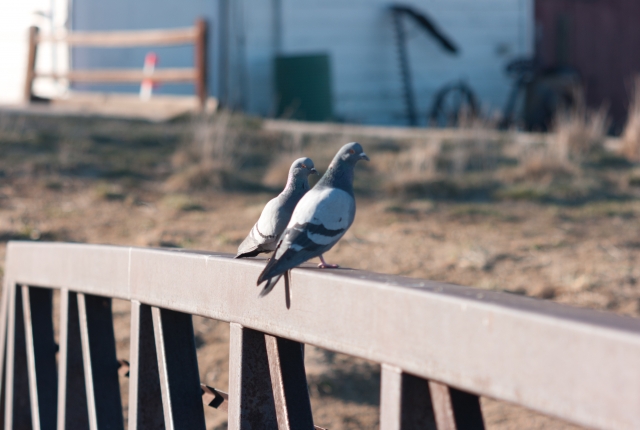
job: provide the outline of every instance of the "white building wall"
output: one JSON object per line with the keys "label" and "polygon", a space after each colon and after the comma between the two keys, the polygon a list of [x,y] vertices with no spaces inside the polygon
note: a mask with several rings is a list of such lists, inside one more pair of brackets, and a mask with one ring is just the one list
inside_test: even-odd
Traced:
{"label": "white building wall", "polygon": [[[0,0],[0,104],[15,104],[23,102],[24,84],[26,72],[28,49],[28,30],[30,26],[35,25],[41,28],[43,32],[59,31],[63,30],[67,19],[68,0]],[[50,71],[54,69],[60,72],[66,71],[68,66],[68,52],[65,45],[58,44],[54,51],[54,47],[50,44],[43,44],[40,48],[37,55],[37,69],[41,71]],[[53,82],[52,80],[38,79],[35,84],[36,91],[43,96],[57,96],[63,94],[66,89],[66,82]]]}

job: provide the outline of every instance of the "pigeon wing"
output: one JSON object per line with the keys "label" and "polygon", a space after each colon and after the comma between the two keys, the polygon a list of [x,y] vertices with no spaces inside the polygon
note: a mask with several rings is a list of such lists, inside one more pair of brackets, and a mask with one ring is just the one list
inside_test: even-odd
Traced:
{"label": "pigeon wing", "polygon": [[277,276],[294,267],[329,250],[336,244],[353,222],[355,215],[355,201],[352,195],[340,189],[328,188],[315,189],[306,194],[298,204],[287,227],[280,240],[273,256],[258,279],[258,285],[267,279]]}
{"label": "pigeon wing", "polygon": [[280,196],[270,201],[265,208],[260,218],[256,224],[256,228],[261,238],[263,246],[270,251],[275,250],[278,240],[286,228],[288,223],[291,218],[294,205],[290,205],[286,198]]}
{"label": "pigeon wing", "polygon": [[258,242],[254,236],[255,224],[248,236],[247,236],[239,246],[235,258],[240,258],[251,257],[256,256],[265,251],[262,250],[260,242]]}
{"label": "pigeon wing", "polygon": [[281,195],[268,202],[263,210],[259,219],[252,228],[249,234],[239,246],[236,258],[250,257],[255,256],[261,253],[267,253],[273,251],[276,247],[278,239],[285,228],[290,217],[291,213],[282,202]]}

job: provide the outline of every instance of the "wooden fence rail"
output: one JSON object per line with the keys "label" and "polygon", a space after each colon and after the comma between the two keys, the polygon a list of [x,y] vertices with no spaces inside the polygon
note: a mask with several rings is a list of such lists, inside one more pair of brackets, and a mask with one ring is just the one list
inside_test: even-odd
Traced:
{"label": "wooden fence rail", "polygon": [[[33,94],[33,84],[36,78],[43,78],[66,79],[72,82],[113,83],[140,82],[144,79],[150,79],[155,82],[175,83],[180,82],[193,82],[202,107],[204,107],[208,96],[207,81],[207,24],[205,20],[199,18],[193,27],[176,29],[102,32],[73,32],[63,35],[40,35],[38,27],[31,27],[29,33],[29,44],[24,96],[27,102],[36,99]],[[159,46],[182,45],[194,44],[194,68],[159,69],[148,75],[143,73],[142,69],[111,69],[89,70],[73,70],[65,73],[49,72],[37,72],[36,67],[36,56],[39,43],[65,43],[69,46],[114,47]]]}
{"label": "wooden fence rail", "polygon": [[[0,318],[1,409],[5,429],[122,429],[123,425],[111,305],[112,297],[131,301],[129,429],[205,429],[203,403],[228,409],[229,429],[312,429],[314,425],[305,373],[302,348],[305,343],[382,363],[380,429],[484,429],[479,396],[489,396],[590,427],[608,429],[640,429],[640,320],[501,293],[415,279],[350,270],[321,270],[308,266],[293,270],[286,286],[280,284],[269,296],[258,300],[255,281],[265,262],[260,260],[234,260],[231,255],[203,252],[55,243],[8,242]],[[229,394],[200,384],[191,315],[230,322]],[[52,289],[60,290],[59,352],[54,340]]]}

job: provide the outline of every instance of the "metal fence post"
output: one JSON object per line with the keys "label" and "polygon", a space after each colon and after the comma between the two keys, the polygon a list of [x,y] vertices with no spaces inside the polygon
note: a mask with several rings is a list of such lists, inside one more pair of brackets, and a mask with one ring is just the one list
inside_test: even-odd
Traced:
{"label": "metal fence post", "polygon": [[57,387],[56,346],[54,338],[52,307],[53,307],[53,290],[42,288],[22,286],[21,291],[23,310],[30,393],[32,417],[35,428],[43,430],[54,430],[56,426]]}
{"label": "metal fence post", "polygon": [[84,366],[77,294],[64,289],[61,293],[60,300],[60,333],[59,337],[60,349],[58,360],[59,373],[58,378],[58,420],[57,430],[89,430],[89,420]]}
{"label": "metal fence post", "polygon": [[152,312],[162,396],[165,425],[166,430],[205,430],[204,413],[198,369],[194,335],[191,315],[159,308],[153,307]]}
{"label": "metal fence post", "polygon": [[305,370],[304,366],[303,347],[301,343],[265,334],[267,352],[269,359],[269,364],[279,430],[313,429],[313,421]]}
{"label": "metal fence post", "polygon": [[433,402],[436,421],[439,429],[453,429],[484,430],[484,425],[482,413],[478,396],[465,392],[456,389],[433,381],[429,381],[429,386]]}
{"label": "metal fence post", "polygon": [[116,355],[111,302],[110,298],[103,297],[86,294],[78,294],[78,305],[87,398],[90,428],[94,430],[105,428],[112,430],[124,430],[124,425],[118,375],[118,365]]}
{"label": "metal fence post", "polygon": [[5,429],[27,429],[33,427],[29,391],[29,383],[26,344],[21,290],[15,285],[11,285],[10,295],[7,352],[5,411]]}
{"label": "metal fence post", "polygon": [[165,429],[161,389],[152,316],[151,307],[132,300],[131,308],[130,354],[129,401],[128,430],[160,430]]}
{"label": "metal fence post", "polygon": [[229,428],[233,430],[259,430],[278,429],[278,421],[277,421],[264,333],[242,327],[238,324],[230,323],[229,385]]}
{"label": "metal fence post", "polygon": [[443,430],[436,426],[431,396],[429,390],[429,385],[427,380],[404,373],[398,368],[386,365],[382,365],[380,418],[381,430],[412,430],[416,429]]}

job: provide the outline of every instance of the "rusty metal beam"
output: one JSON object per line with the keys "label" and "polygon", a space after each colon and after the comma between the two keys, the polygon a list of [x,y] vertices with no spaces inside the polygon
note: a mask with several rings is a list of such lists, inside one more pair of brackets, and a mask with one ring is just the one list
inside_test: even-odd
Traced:
{"label": "rusty metal beam", "polygon": [[85,373],[83,359],[77,294],[64,289],[61,293],[60,300],[60,332],[59,336],[60,348],[58,359],[58,401],[57,430],[90,430],[86,390]]}
{"label": "rusty metal beam", "polygon": [[264,333],[245,328],[235,323],[230,323],[229,384],[229,392],[230,396],[228,425],[230,430],[272,430],[278,428],[275,405]]}
{"label": "rusty metal beam", "polygon": [[124,430],[124,423],[123,419],[115,344],[111,303],[111,298],[85,294],[77,294],[82,350],[90,430],[97,430],[105,428],[115,430]]}
{"label": "rusty metal beam", "polygon": [[429,381],[429,389],[433,404],[436,422],[438,430],[454,430],[458,429],[471,430],[484,430],[484,424],[478,396],[452,388],[442,384],[433,381]]}
{"label": "rusty metal beam", "polygon": [[397,367],[406,373],[441,383],[466,392],[507,401],[586,426],[608,429],[640,429],[640,338],[640,320],[528,298],[435,282],[349,270],[317,270],[309,265],[291,272],[291,303],[288,309],[279,284],[276,292],[258,300],[255,280],[265,264],[263,259],[235,260],[229,255],[210,253],[71,244],[9,242],[5,276],[17,283],[57,288],[138,301],[151,305],[239,324],[244,327]]}
{"label": "rusty metal beam", "polygon": [[10,285],[10,291],[8,295],[9,304],[6,375],[5,384],[5,416],[4,429],[29,429],[34,428],[30,399],[25,327],[24,320],[21,287],[16,285]]}
{"label": "rusty metal beam", "polygon": [[445,427],[436,427],[436,423],[428,381],[402,372],[401,369],[383,364],[381,379],[381,430],[445,430]]}
{"label": "rusty metal beam", "polygon": [[0,425],[4,425],[5,421],[5,407],[6,393],[5,384],[6,378],[7,334],[10,290],[15,289],[15,283],[5,275],[3,283],[3,287],[0,304]]}
{"label": "rusty metal beam", "polygon": [[277,419],[279,430],[294,430],[314,427],[305,370],[302,343],[265,334],[265,340]]}
{"label": "rusty metal beam", "polygon": [[153,307],[152,314],[157,356],[165,424],[166,430],[205,430],[204,412],[199,376],[194,334],[191,315],[179,312]]}
{"label": "rusty metal beam", "polygon": [[129,401],[128,430],[165,430],[158,363],[151,308],[136,301],[131,301],[130,349],[129,384]]}
{"label": "rusty metal beam", "polygon": [[25,333],[32,417],[34,429],[43,430],[55,430],[56,426],[57,386],[56,352],[57,347],[54,339],[53,320],[52,309],[53,311],[52,289],[22,286],[21,290]]}

